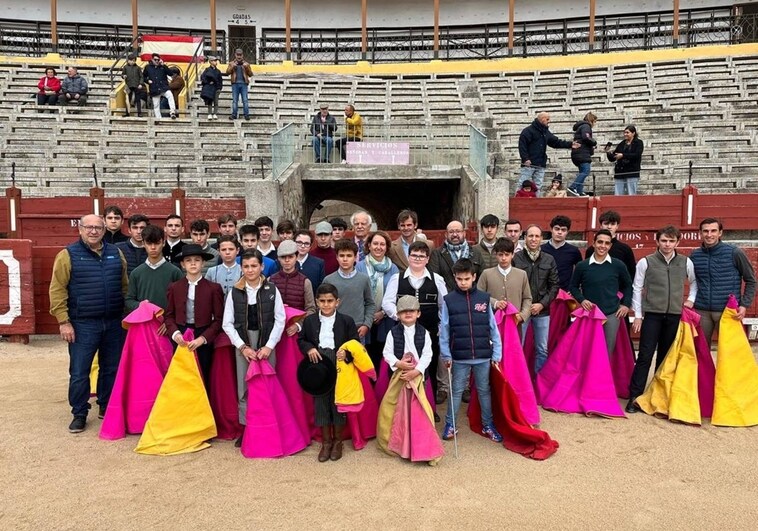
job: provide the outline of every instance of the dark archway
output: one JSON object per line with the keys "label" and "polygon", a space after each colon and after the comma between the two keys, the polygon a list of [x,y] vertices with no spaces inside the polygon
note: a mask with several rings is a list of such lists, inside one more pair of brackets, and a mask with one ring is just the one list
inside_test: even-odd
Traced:
{"label": "dark archway", "polygon": [[357,180],[342,181],[334,180],[316,180],[304,179],[302,182],[304,195],[305,219],[309,220],[317,206],[327,199],[347,201],[360,206],[375,216],[375,221],[379,229],[388,230],[396,230],[396,217],[399,211],[405,208],[411,208],[419,214],[419,225],[424,229],[443,229],[452,217],[460,186],[460,179],[433,179],[415,180],[405,179]]}

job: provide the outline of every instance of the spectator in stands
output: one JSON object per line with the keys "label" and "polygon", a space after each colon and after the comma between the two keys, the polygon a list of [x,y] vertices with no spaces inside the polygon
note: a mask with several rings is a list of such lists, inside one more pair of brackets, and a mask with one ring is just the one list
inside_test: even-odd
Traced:
{"label": "spectator in stands", "polygon": [[[210,228],[209,223],[205,220],[195,220],[190,225],[190,232],[192,243],[200,246],[201,253],[208,258],[204,258],[204,263],[201,270],[201,276],[204,276],[211,267],[217,265],[219,256],[218,251],[210,246],[208,242],[208,238],[210,234]],[[199,256],[197,253],[195,256]]]}
{"label": "spectator in stands", "polygon": [[326,276],[336,271],[339,268],[336,257],[336,253],[332,245],[332,225],[325,221],[316,224],[315,230],[316,246],[311,248],[310,253],[311,255],[324,261],[324,270]]}
{"label": "spectator in stands", "polygon": [[520,198],[537,198],[537,192],[534,188],[534,184],[530,180],[526,180],[521,183],[520,189],[515,193],[515,197]]}
{"label": "spectator in stands", "polygon": [[235,120],[238,116],[238,112],[239,98],[242,102],[244,120],[249,120],[248,86],[252,72],[251,65],[243,58],[243,50],[238,48],[235,51],[234,59],[230,61],[227,67],[226,74],[231,76],[232,96],[232,112],[230,116],[230,120]]}
{"label": "spectator in stands", "polygon": [[563,198],[567,197],[567,192],[562,183],[562,174],[558,174],[551,180],[551,185],[547,193],[546,192],[546,197],[551,198]]}
{"label": "spectator in stands", "polygon": [[346,144],[349,142],[362,142],[363,126],[362,117],[355,110],[354,106],[351,104],[345,107],[345,136],[341,138],[337,141],[337,147],[340,153],[342,164],[347,163],[346,158]]}
{"label": "spectator in stands", "polygon": [[129,239],[122,231],[122,226],[124,217],[121,209],[118,206],[110,205],[105,208],[104,215],[106,229],[103,241],[113,244],[127,241]]}
{"label": "spectator in stands", "polygon": [[482,237],[478,246],[482,256],[482,270],[497,266],[497,257],[493,250],[495,242],[497,241],[497,234],[499,227],[499,218],[492,214],[486,214],[480,221],[480,229]]}
{"label": "spectator in stands", "polygon": [[523,249],[523,241],[521,240],[522,232],[522,227],[520,221],[516,219],[508,219],[505,224],[505,237],[513,242],[514,246],[514,252],[518,252]]}
{"label": "spectator in stands", "polygon": [[99,371],[97,387],[98,418],[104,417],[118,368],[123,338],[121,323],[128,280],[126,269],[127,265],[119,250],[115,246],[102,241],[105,231],[105,225],[101,217],[91,214],[82,217],[78,225],[79,239],[58,253],[54,262],[49,291],[50,313],[58,322],[60,337],[68,343],[69,359],[69,374],[68,399],[72,409],[73,419],[68,429],[72,434],[84,431],[90,404],[90,372],[95,353],[99,353]]}
{"label": "spectator in stands", "polygon": [[277,256],[275,247],[272,242],[273,228],[273,220],[267,216],[261,216],[255,220],[254,225],[259,229],[259,236],[257,248],[265,258],[269,258],[276,261]]}
{"label": "spectator in stands", "polygon": [[180,254],[185,243],[181,239],[183,233],[184,225],[183,218],[176,214],[171,214],[166,219],[165,229],[166,239],[163,251],[164,257],[172,263],[176,265],[180,265],[180,258],[177,257]]}
{"label": "spectator in stands", "polygon": [[326,275],[324,261],[310,254],[310,250],[312,245],[312,237],[310,231],[303,229],[295,231],[293,238],[297,248],[296,266],[310,281],[312,286],[314,297],[316,290],[323,280]]}
{"label": "spectator in stands", "polygon": [[83,105],[87,102],[88,86],[86,78],[82,77],[74,67],[67,68],[67,77],[61,82],[61,92],[63,96],[59,101],[61,105],[65,105],[74,104]]}
{"label": "spectator in stands", "polygon": [[171,67],[169,70],[170,73],[169,88],[172,94],[178,114],[179,102],[179,97],[181,92],[185,86],[185,82],[178,67]]}
{"label": "spectator in stands", "polygon": [[[259,228],[253,224],[244,224],[239,229],[239,235],[241,247],[241,251],[237,261],[241,261],[241,256],[244,251],[252,249],[257,251],[259,240]],[[263,257],[263,269],[262,274],[267,278],[274,274],[278,269],[278,262],[267,257]]]}
{"label": "spectator in stands", "polygon": [[[409,259],[408,259],[410,244],[416,241],[427,241],[420,237],[418,231],[418,216],[415,211],[408,209],[404,209],[397,215],[397,224],[400,235],[397,239],[392,241],[387,254],[390,259],[397,267],[400,272],[404,272],[409,267]],[[430,248],[433,249],[433,243],[427,242]]]}
{"label": "spectator in stands", "polygon": [[446,238],[444,244],[432,251],[429,263],[429,270],[440,275],[444,280],[448,291],[454,290],[456,286],[453,270],[454,263],[463,258],[469,258],[473,265],[475,275],[478,279],[483,268],[483,260],[478,246],[470,246],[466,239],[466,235],[463,224],[459,221],[455,220],[449,223],[446,228]]}
{"label": "spectator in stands", "polygon": [[169,105],[171,119],[176,119],[176,110],[174,98],[169,86],[169,78],[171,75],[169,67],[164,64],[159,54],[153,52],[152,60],[144,69],[143,74],[143,78],[148,88],[149,93],[152,99],[154,115],[157,120],[162,118],[160,106],[161,102],[161,97],[165,97]]}
{"label": "spectator in stands", "polygon": [[528,179],[534,182],[538,196],[542,187],[547,161],[547,146],[554,148],[575,149],[579,147],[578,143],[560,140],[549,130],[550,115],[546,112],[540,112],[531,125],[522,130],[519,139],[519,153],[522,166],[519,181],[519,187],[523,181]]}
{"label": "spectator in stands", "polygon": [[37,95],[37,105],[57,105],[59,96],[61,89],[61,81],[56,76],[57,74],[55,68],[47,68],[45,71],[45,75],[41,78],[38,84],[39,91]]}
{"label": "spectator in stands", "polygon": [[360,261],[364,259],[366,255],[366,250],[365,246],[369,231],[370,231],[373,223],[372,217],[366,211],[357,211],[351,216],[350,220],[354,235],[354,241],[358,247],[358,254],[357,261]]}
{"label": "spectator in stands", "polygon": [[122,69],[122,78],[125,84],[126,106],[125,116],[130,116],[132,104],[136,107],[138,117],[142,117],[142,103],[147,101],[147,94],[143,80],[143,74],[141,69],[136,63],[136,54],[132,53],[128,55],[127,62]]}
{"label": "spectator in stands", "polygon": [[557,215],[550,221],[551,233],[551,239],[542,245],[541,249],[544,253],[549,254],[555,259],[558,273],[560,288],[568,292],[575,265],[581,261],[582,259],[580,250],[574,245],[567,243],[566,239],[572,224],[570,217],[562,215]]}
{"label": "spectator in stands", "polygon": [[[237,237],[236,220],[235,216],[230,213],[223,214],[217,218],[217,222],[220,236],[232,236],[236,241]],[[214,249],[219,250],[219,244],[217,240],[212,246]],[[239,250],[240,247],[239,242],[236,245]]]}
{"label": "spectator in stands", "polygon": [[348,226],[346,221],[338,217],[336,217],[329,220],[329,222],[332,227],[332,247],[338,241],[343,238]]}
{"label": "spectator in stands", "polygon": [[127,274],[130,275],[134,269],[146,261],[147,255],[142,234],[143,230],[150,224],[150,220],[145,215],[139,214],[134,214],[128,220],[128,228],[130,236],[129,240],[116,244],[121,251],[127,262]]}
{"label": "spectator in stands", "polygon": [[693,251],[690,257],[694,266],[697,284],[697,292],[694,307],[701,317],[700,323],[709,346],[714,332],[718,331],[721,317],[729,297],[732,293],[737,299],[739,305],[736,317],[741,320],[745,317],[747,308],[751,306],[756,292],[756,278],[754,269],[744,252],[737,246],[725,243],[721,240],[723,233],[723,225],[717,218],[707,218],[702,220],[699,226],[702,240],[702,245]]}
{"label": "spectator in stands", "polygon": [[589,112],[584,116],[583,120],[579,121],[573,126],[574,134],[574,144],[579,144],[578,148],[573,149],[571,156],[572,162],[576,165],[579,170],[573,182],[568,186],[567,191],[571,194],[578,197],[587,196],[584,192],[584,182],[587,176],[590,174],[592,157],[597,143],[594,139],[592,130],[597,120],[595,113]]}
{"label": "spectator in stands", "polygon": [[290,240],[294,239],[294,234],[297,229],[296,225],[293,221],[288,219],[284,219],[277,224],[276,230],[279,241]]}
{"label": "spectator in stands", "polygon": [[[335,117],[330,114],[327,105],[323,103],[320,107],[320,112],[315,114],[312,119],[311,125],[312,143],[314,151],[316,163],[325,163],[329,161],[330,156],[334,143],[334,136],[337,129],[337,125]],[[326,147],[326,154],[322,153],[322,146]]]}
{"label": "spectator in stands", "polygon": [[208,56],[209,66],[203,72],[201,76],[201,82],[202,86],[200,96],[208,107],[208,120],[217,120],[218,106],[219,96],[223,86],[223,81],[222,74],[218,68],[218,58],[214,56]]}
{"label": "spectator in stands", "polygon": [[623,132],[624,140],[618,144],[614,150],[612,146],[608,146],[606,154],[609,161],[615,162],[614,172],[615,190],[615,195],[636,195],[640,176],[641,162],[641,157],[644,150],[644,145],[642,140],[638,136],[635,125],[628,125]]}

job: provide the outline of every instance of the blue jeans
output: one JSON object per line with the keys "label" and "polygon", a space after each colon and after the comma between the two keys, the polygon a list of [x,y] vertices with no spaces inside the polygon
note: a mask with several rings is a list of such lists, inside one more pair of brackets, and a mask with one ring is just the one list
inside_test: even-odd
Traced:
{"label": "blue jeans", "polygon": [[[615,186],[615,195],[637,195],[637,189],[639,178],[614,178]],[[626,188],[626,194],[624,193]]]}
{"label": "blue jeans", "polygon": [[541,316],[532,316],[527,322],[521,325],[526,329],[526,324],[531,323],[534,337],[535,353],[535,365],[534,369],[535,373],[539,372],[547,360],[548,354],[548,336],[550,321],[550,315],[545,315]]}
{"label": "blue jeans", "polygon": [[238,100],[241,96],[243,109],[243,113],[245,117],[249,117],[248,90],[247,84],[241,83],[235,83],[231,85],[232,91],[232,117],[237,119],[238,113]]}
{"label": "blue jeans", "polygon": [[575,191],[580,194],[584,192],[584,182],[586,178],[590,173],[591,169],[591,163],[581,163],[577,166],[579,171],[575,177],[575,179],[569,187]]}
{"label": "blue jeans", "polygon": [[115,379],[121,355],[123,344],[124,332],[121,326],[121,317],[113,319],[78,319],[72,321],[75,337],[75,342],[69,344],[70,363],[69,368],[70,379],[68,396],[73,416],[86,417],[90,406],[89,402],[90,392],[90,373],[95,353],[98,353],[99,371],[97,385],[97,403],[101,406],[107,406]]}
{"label": "blue jeans", "polygon": [[522,166],[517,188],[520,189],[522,183],[526,180],[531,180],[534,184],[538,198],[540,196],[544,180],[545,171],[545,167],[526,166]]}
{"label": "blue jeans", "polygon": [[457,413],[461,403],[462,394],[470,379],[471,372],[473,371],[474,378],[481,410],[482,422],[484,427],[491,425],[493,421],[489,378],[490,364],[490,360],[485,360],[479,363],[473,364],[453,362],[452,367],[452,388],[446,416],[446,422],[452,425],[453,417],[457,418]]}
{"label": "blue jeans", "polygon": [[323,144],[326,144],[326,153],[323,159],[324,162],[328,162],[334,143],[334,138],[330,136],[320,138],[314,135],[312,138],[312,143],[314,151],[315,158],[315,162],[322,162],[322,156],[321,152]]}

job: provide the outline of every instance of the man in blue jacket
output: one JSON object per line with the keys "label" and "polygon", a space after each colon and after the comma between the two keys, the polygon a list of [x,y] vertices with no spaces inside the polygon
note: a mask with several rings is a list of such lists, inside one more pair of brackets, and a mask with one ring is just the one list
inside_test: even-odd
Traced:
{"label": "man in blue jacket", "polygon": [[161,97],[165,97],[169,106],[171,119],[176,119],[176,105],[171,91],[169,85],[169,78],[172,77],[169,67],[163,62],[159,54],[153,53],[151,62],[145,67],[143,76],[153,103],[154,115],[156,119],[162,119],[160,105]]}
{"label": "man in blue jacket", "polygon": [[579,149],[580,143],[561,140],[549,131],[550,114],[546,112],[540,112],[532,124],[522,130],[519,139],[519,152],[522,166],[518,184],[519,189],[524,180],[534,181],[538,198],[542,188],[547,160],[546,150],[548,145],[553,148]]}
{"label": "man in blue jacket", "polygon": [[59,99],[60,104],[65,106],[72,103],[80,105],[84,105],[87,101],[88,85],[86,78],[79,75],[77,69],[70,66],[67,70],[67,77],[61,82],[61,92],[63,97]]}

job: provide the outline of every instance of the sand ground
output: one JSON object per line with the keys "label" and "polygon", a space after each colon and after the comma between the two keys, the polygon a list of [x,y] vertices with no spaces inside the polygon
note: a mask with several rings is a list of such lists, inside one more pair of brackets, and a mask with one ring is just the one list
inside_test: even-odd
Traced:
{"label": "sand ground", "polygon": [[436,468],[405,462],[380,453],[373,442],[359,453],[348,447],[340,462],[317,463],[315,445],[291,458],[261,461],[244,459],[229,441],[214,442],[211,448],[194,454],[170,457],[135,455],[136,436],[112,443],[97,439],[100,422],[92,412],[86,432],[74,436],[66,432],[70,417],[67,401],[67,353],[61,341],[38,338],[27,346],[0,342],[0,529],[442,529],[754,529],[758,517],[758,430],[683,426],[637,413],[628,419],[609,420],[544,412],[542,425],[562,446],[557,454],[545,462],[530,461],[463,429],[460,438],[460,459],[454,459],[452,443],[445,443],[449,453]]}

